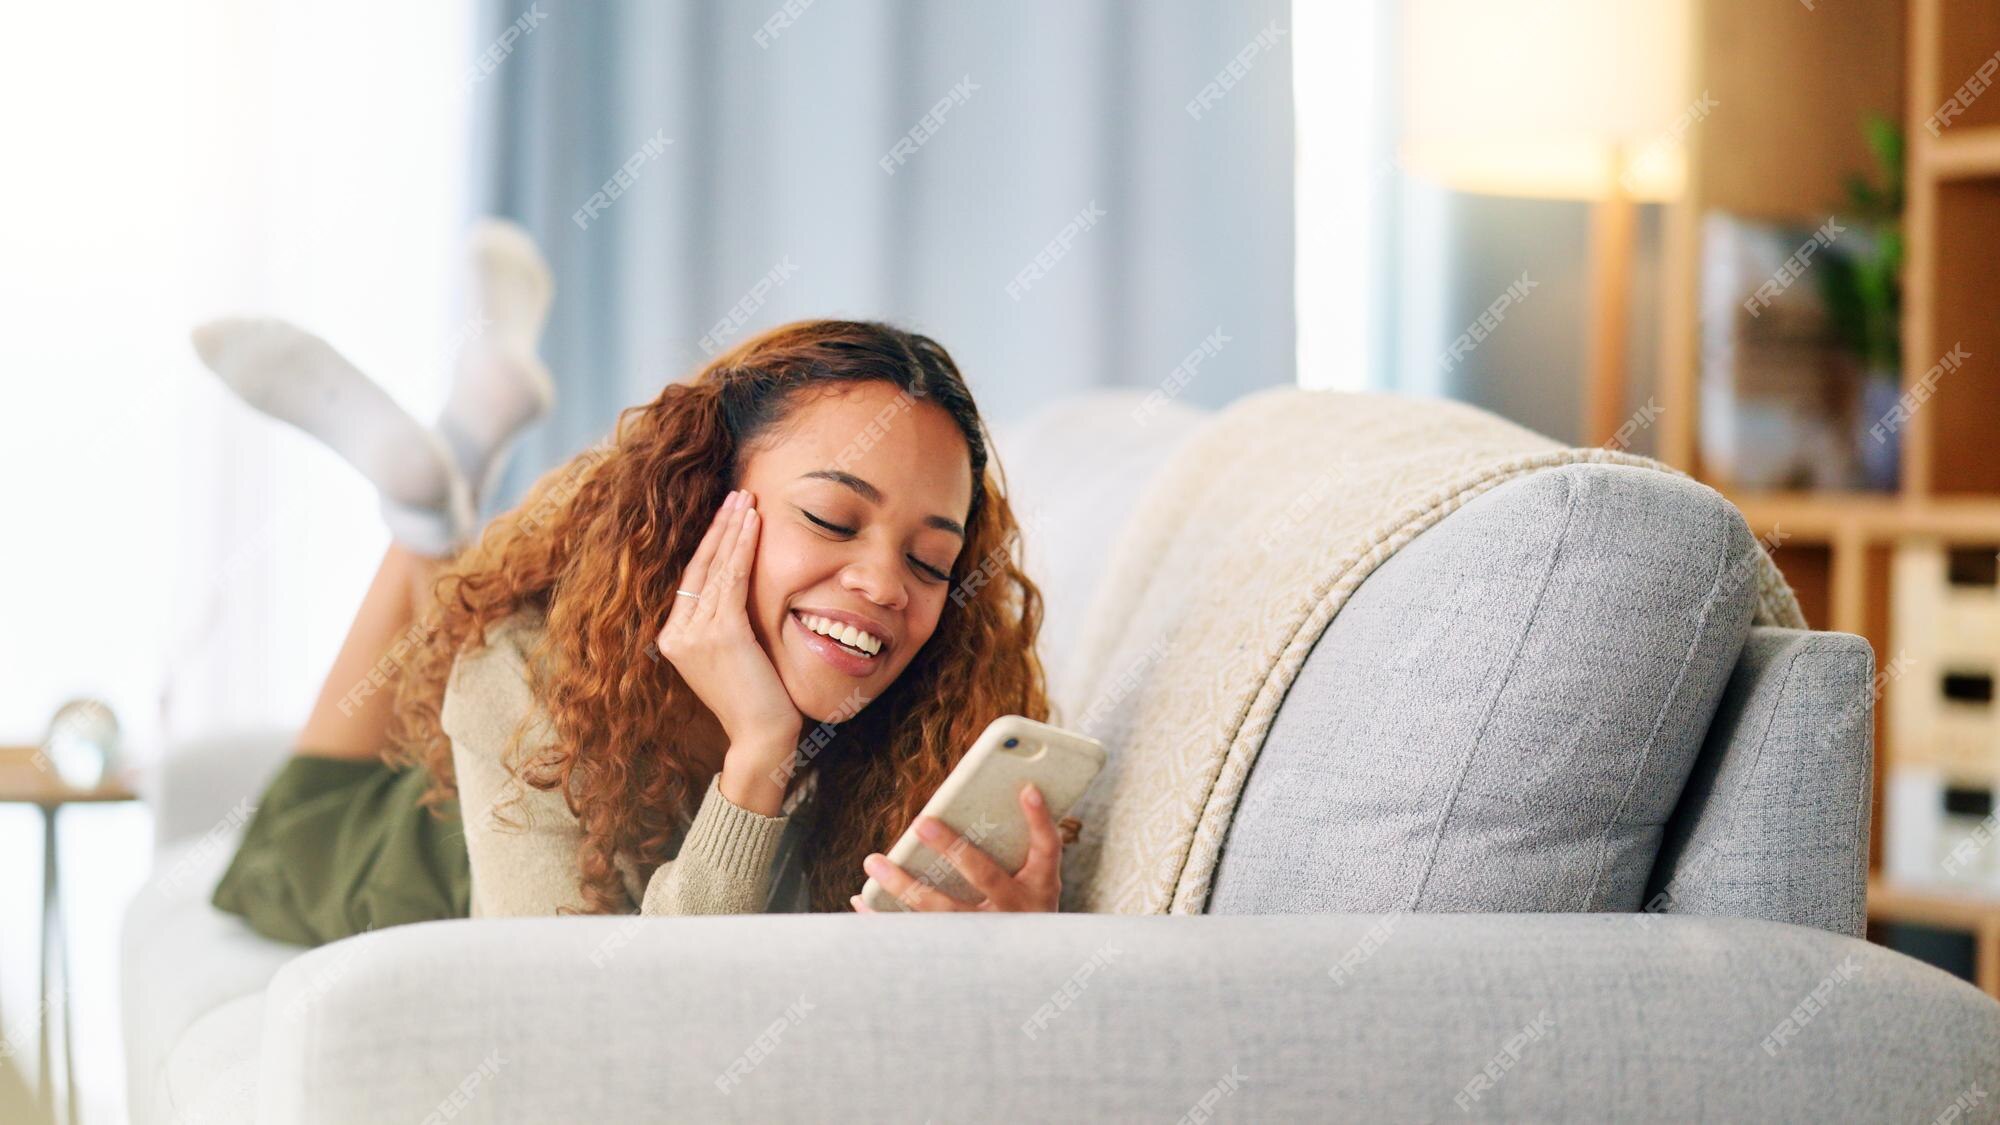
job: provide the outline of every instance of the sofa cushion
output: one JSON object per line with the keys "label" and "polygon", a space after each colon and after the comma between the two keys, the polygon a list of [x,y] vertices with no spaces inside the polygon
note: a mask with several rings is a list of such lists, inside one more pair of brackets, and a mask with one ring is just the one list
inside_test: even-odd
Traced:
{"label": "sofa cushion", "polygon": [[256,1091],[266,995],[260,991],[222,1005],[199,1018],[176,1042],[160,1075],[155,1104],[157,1121],[202,1122],[208,1125],[252,1125],[256,1120]]}
{"label": "sofa cushion", "polygon": [[216,909],[207,901],[222,870],[233,855],[242,830],[239,824],[233,831],[189,838],[158,851],[152,876],[125,911],[121,936],[121,1013],[126,1049],[127,1085],[135,1123],[174,1119],[145,1116],[155,1106],[168,1058],[191,1027],[222,1006],[249,995],[260,995],[278,969],[307,950],[264,938],[248,928],[240,917]]}
{"label": "sofa cushion", "polygon": [[1538,472],[1493,489],[1416,538],[1369,576],[1318,639],[1276,716],[1228,831],[1208,909],[1216,913],[1421,911],[1622,911],[1638,909],[1660,840],[1750,625],[1756,594],[1756,544],[1738,513],[1714,491],[1682,478],[1635,467],[1585,464]]}

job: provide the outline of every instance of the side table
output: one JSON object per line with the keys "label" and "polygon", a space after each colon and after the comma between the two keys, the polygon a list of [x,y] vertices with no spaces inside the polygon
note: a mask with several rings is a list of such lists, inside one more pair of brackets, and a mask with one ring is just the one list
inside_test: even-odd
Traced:
{"label": "side table", "polygon": [[40,996],[38,1093],[45,1121],[56,1121],[52,1058],[51,1016],[60,1015],[65,1114],[69,1125],[77,1125],[79,1110],[71,1042],[70,977],[61,900],[58,817],[65,805],[131,801],[138,799],[130,773],[111,776],[94,788],[80,789],[66,784],[37,746],[0,746],[0,803],[32,804],[41,811],[44,835],[40,969]]}

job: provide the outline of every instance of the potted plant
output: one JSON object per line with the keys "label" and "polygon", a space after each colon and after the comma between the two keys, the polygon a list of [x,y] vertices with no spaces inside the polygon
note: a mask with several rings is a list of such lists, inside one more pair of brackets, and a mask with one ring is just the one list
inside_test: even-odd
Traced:
{"label": "potted plant", "polygon": [[1857,172],[1846,176],[1847,215],[1862,236],[1846,252],[1828,255],[1823,268],[1816,271],[1831,324],[1844,346],[1852,352],[1863,372],[1855,437],[1865,482],[1869,488],[1893,491],[1898,486],[1900,435],[1888,430],[1884,440],[1869,433],[1871,427],[1889,412],[1900,394],[1901,296],[1900,271],[1904,249],[1902,218],[1905,196],[1905,134],[1898,124],[1878,114],[1864,119],[1862,130],[1879,169],[1880,183]]}

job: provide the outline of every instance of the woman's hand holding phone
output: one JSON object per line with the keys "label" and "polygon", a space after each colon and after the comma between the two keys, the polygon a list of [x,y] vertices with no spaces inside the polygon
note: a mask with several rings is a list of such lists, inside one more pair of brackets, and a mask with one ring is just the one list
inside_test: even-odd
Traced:
{"label": "woman's hand holding phone", "polygon": [[[1038,789],[1031,783],[1023,784],[1017,798],[1029,824],[1029,855],[1018,872],[1009,874],[994,858],[943,822],[929,816],[918,817],[916,831],[932,851],[945,857],[984,896],[976,903],[963,902],[918,879],[880,853],[872,853],[863,861],[865,875],[872,876],[909,911],[1055,912],[1060,910],[1062,850],[1066,839],[1074,839],[1073,819],[1065,818],[1062,831],[1055,825]],[[875,913],[857,893],[849,901],[858,913]]]}

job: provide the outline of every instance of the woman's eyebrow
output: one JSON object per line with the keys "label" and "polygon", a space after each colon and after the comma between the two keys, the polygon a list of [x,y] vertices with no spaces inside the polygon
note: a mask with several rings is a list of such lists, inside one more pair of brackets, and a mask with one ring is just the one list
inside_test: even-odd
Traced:
{"label": "woman's eyebrow", "polygon": [[[872,504],[878,505],[882,503],[883,497],[879,489],[866,480],[845,471],[834,469],[823,469],[802,473],[799,479],[822,479],[845,486]],[[950,532],[963,539],[967,536],[961,523],[940,515],[929,515],[923,520],[927,526]]]}

